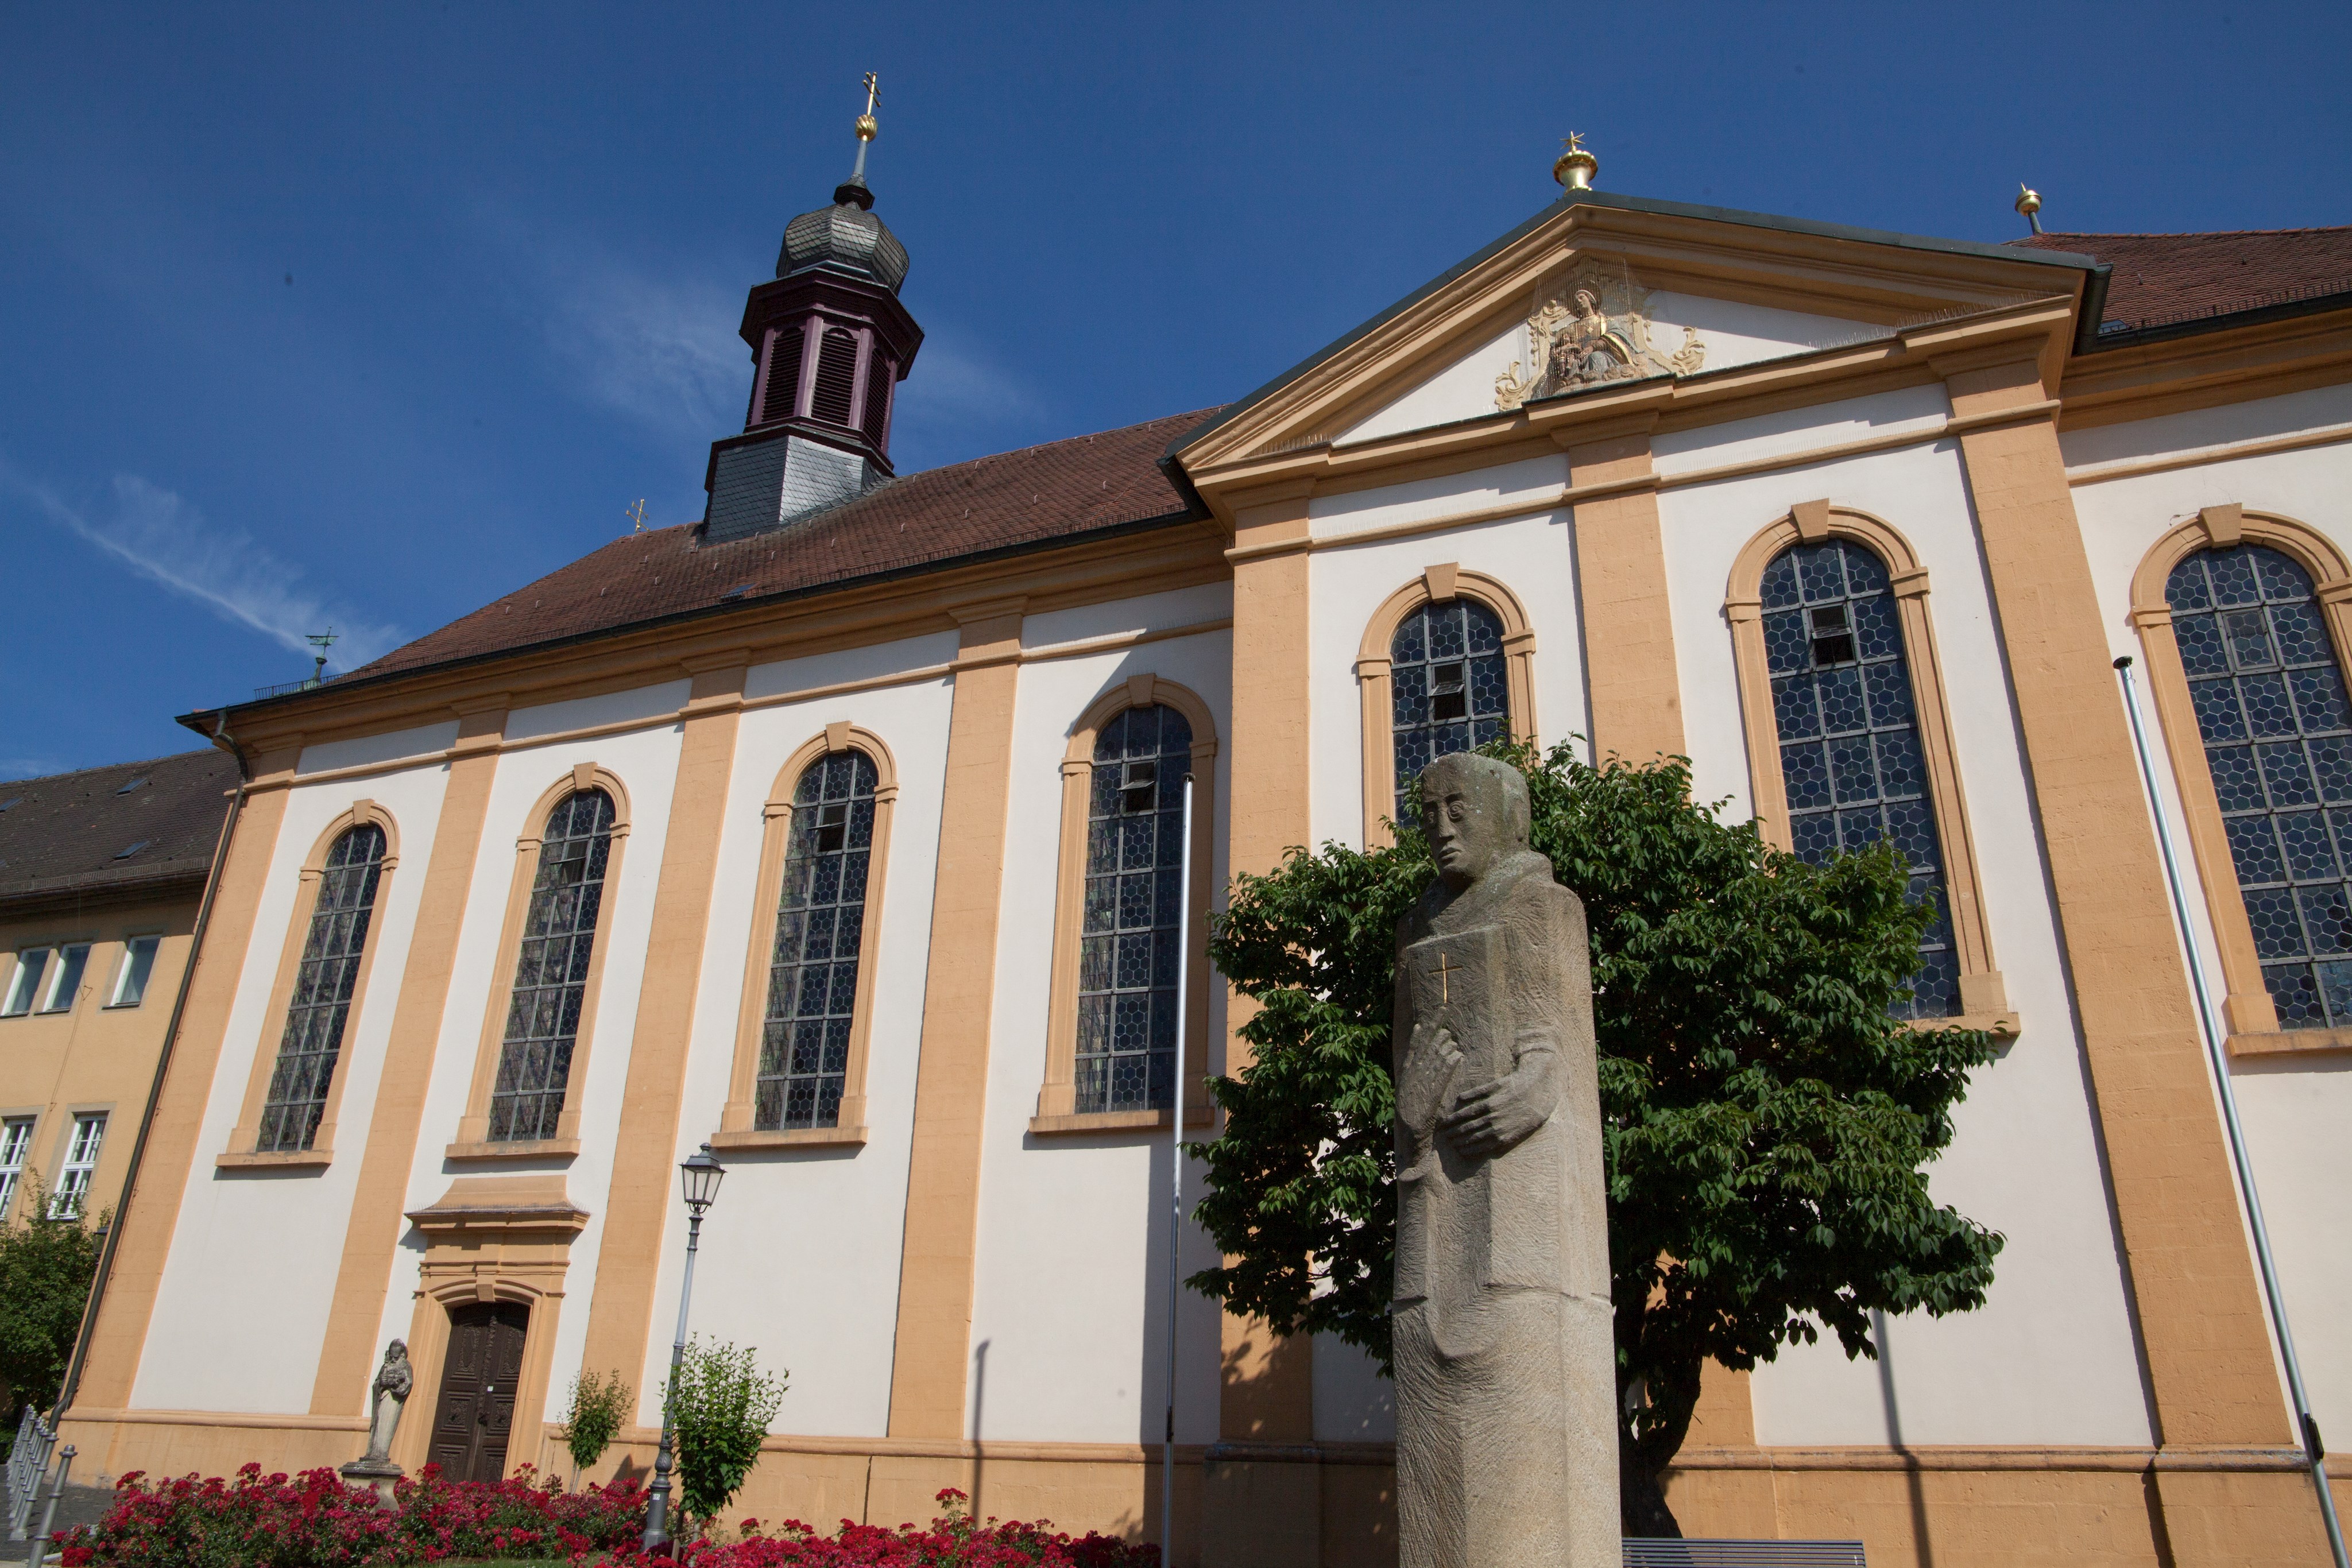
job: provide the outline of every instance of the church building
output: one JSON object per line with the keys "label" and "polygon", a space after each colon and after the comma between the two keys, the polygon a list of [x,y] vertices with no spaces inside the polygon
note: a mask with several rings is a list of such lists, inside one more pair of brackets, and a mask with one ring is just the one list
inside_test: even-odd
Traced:
{"label": "church building", "polygon": [[[1957,242],[1617,194],[1571,150],[1559,199],[1304,362],[1228,403],[912,474],[893,465],[895,399],[922,370],[919,277],[861,174],[786,226],[775,276],[748,294],[743,430],[714,433],[702,518],[622,538],[347,676],[183,720],[235,758],[240,779],[169,1061],[139,1147],[64,1427],[82,1476],[340,1464],[362,1453],[378,1362],[404,1339],[416,1378],[391,1457],[467,1476],[571,1471],[555,1432],[577,1374],[621,1375],[637,1412],[592,1479],[649,1468],[686,1253],[676,1166],[707,1142],[728,1173],[701,1232],[691,1323],[791,1378],[739,1512],[768,1520],[926,1520],[947,1485],[989,1513],[1158,1539],[1166,1354],[1175,1343],[1175,1565],[1289,1568],[1393,1562],[1392,1404],[1374,1367],[1339,1343],[1278,1339],[1188,1291],[1168,1318],[1170,1139],[1215,1134],[1203,1078],[1244,1061],[1195,913],[1298,844],[1380,842],[1426,761],[1503,736],[1692,762],[1696,792],[1809,857],[1891,837],[1945,913],[1922,946],[1914,1014],[1993,1031],[1933,1192],[2007,1239],[1981,1311],[1886,1322],[1875,1364],[1821,1344],[1708,1385],[1667,1494],[1690,1535],[1857,1539],[1881,1565],[2320,1563],[2326,1556],[2165,871],[2173,855],[2321,1427],[2352,1434],[2352,229]],[[2168,842],[2143,782],[2127,703],[2147,729]],[[1214,1261],[1192,1231],[1177,1268]]]}

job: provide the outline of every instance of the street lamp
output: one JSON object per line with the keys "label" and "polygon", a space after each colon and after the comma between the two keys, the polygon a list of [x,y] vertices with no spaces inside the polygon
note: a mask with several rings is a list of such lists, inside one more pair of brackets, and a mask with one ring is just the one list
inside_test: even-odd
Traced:
{"label": "street lamp", "polygon": [[646,1554],[667,1550],[670,1543],[668,1521],[673,1446],[671,1403],[677,1386],[688,1334],[687,1324],[700,1225],[715,1197],[726,1171],[705,1141],[698,1152],[679,1164],[682,1197],[689,1213],[689,1228],[668,1386],[663,1406],[662,1428],[642,1544]]}

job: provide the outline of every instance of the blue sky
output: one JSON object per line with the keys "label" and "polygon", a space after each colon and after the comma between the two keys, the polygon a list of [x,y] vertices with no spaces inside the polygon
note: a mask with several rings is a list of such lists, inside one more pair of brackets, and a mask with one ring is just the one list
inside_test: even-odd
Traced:
{"label": "blue sky", "polygon": [[929,336],[902,396],[894,451],[902,471],[1230,400],[1294,362],[1547,204],[1559,136],[1585,131],[1610,190],[1958,237],[2010,238],[2019,179],[2042,189],[2053,229],[2153,232],[2350,223],[2351,11],[2330,6],[1233,5],[1034,7],[835,4],[822,6],[450,4],[0,6],[0,762],[3,779],[187,748],[172,716],[307,673],[301,633],[335,626],[339,669],[422,633],[623,533],[636,498],[663,525],[698,517],[708,442],[740,429],[751,369],[735,330],[746,288],[771,276],[782,226],[846,172],[860,72],[885,82],[870,182],[914,260],[903,297]]}

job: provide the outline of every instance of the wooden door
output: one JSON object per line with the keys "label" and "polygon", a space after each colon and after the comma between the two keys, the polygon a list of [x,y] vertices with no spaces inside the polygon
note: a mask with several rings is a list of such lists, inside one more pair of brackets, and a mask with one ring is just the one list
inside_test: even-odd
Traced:
{"label": "wooden door", "polygon": [[503,1473],[530,1311],[517,1302],[469,1303],[450,1310],[450,1329],[431,1442],[431,1458],[450,1480],[497,1481]]}

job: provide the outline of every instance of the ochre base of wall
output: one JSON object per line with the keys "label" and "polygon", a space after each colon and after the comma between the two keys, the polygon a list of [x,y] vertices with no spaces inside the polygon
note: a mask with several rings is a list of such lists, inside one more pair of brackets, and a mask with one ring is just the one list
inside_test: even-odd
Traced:
{"label": "ochre base of wall", "polygon": [[[2315,1500],[2294,1449],[1973,1448],[1687,1448],[1667,1478],[1667,1499],[1690,1537],[1863,1540],[1872,1568],[2005,1568],[2017,1564],[2197,1568],[2326,1563],[2328,1557]],[[929,1521],[944,1487],[964,1491],[974,1513],[1157,1542],[1160,1533],[1161,1467],[1157,1446],[772,1437],[725,1521],[799,1520],[828,1532],[845,1520],[888,1525]],[[1318,1444],[1257,1452],[1258,1446],[1178,1447],[1175,1540],[1170,1568],[1252,1568],[1280,1563],[1328,1568],[1387,1568],[1395,1562],[1393,1474],[1384,1446]],[[366,1428],[359,1417],[76,1409],[63,1422],[63,1440],[78,1447],[77,1476],[109,1482],[126,1473],[231,1475],[250,1461],[271,1472],[341,1464],[361,1454]],[[629,1429],[584,1479],[649,1479],[657,1433]],[[553,1427],[513,1445],[512,1462],[576,1481]],[[2352,1455],[2330,1461],[2339,1509],[2352,1514]],[[1201,1529],[1204,1476],[1213,1511],[1204,1555]]]}
{"label": "ochre base of wall", "polygon": [[[1666,1496],[1687,1536],[1862,1540],[1872,1568],[1994,1568],[2011,1564],[2129,1565],[2133,1568],[2216,1568],[2242,1564],[2326,1564],[2329,1559],[2315,1498],[2296,1450],[2151,1451],[2128,1448],[1921,1448],[1901,1454],[1882,1448],[1687,1448],[1667,1477]],[[2352,1507],[2352,1458],[2331,1458],[2331,1478],[2340,1511]]]}

